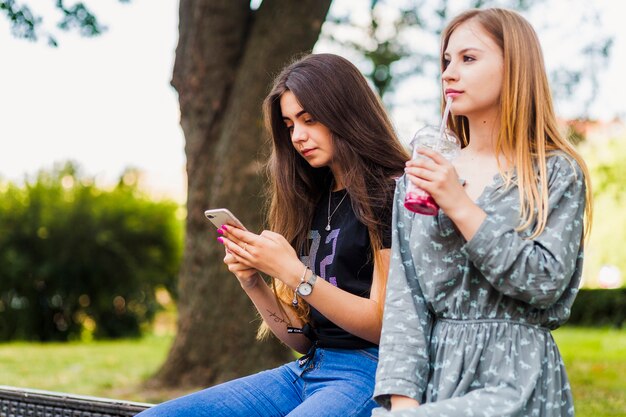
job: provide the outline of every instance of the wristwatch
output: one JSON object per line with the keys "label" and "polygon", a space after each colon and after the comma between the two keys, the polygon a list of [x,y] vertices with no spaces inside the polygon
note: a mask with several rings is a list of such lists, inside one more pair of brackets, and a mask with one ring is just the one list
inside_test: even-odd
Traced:
{"label": "wristwatch", "polygon": [[312,292],[317,279],[317,275],[313,273],[312,273],[310,277],[305,282],[305,278],[303,275],[301,282],[296,288],[296,293],[301,296],[304,297],[310,295]]}

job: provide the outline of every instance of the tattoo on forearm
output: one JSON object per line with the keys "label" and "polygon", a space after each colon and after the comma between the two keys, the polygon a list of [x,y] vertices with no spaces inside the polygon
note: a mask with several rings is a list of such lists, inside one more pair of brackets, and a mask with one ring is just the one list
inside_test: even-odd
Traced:
{"label": "tattoo on forearm", "polygon": [[269,313],[269,317],[273,319],[275,323],[283,323],[287,324],[288,322],[281,317],[276,314],[276,313],[269,310],[266,311]]}

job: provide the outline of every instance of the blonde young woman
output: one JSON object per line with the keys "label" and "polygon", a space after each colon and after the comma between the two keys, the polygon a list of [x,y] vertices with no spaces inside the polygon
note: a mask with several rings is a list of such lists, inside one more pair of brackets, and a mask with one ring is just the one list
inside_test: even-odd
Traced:
{"label": "blonde young woman", "polygon": [[454,98],[448,125],[465,143],[459,157],[451,164],[434,151],[422,151],[426,157],[406,163],[406,178],[431,194],[441,208],[436,217],[413,214],[403,207],[405,188],[400,180],[394,202],[392,249],[375,396],[384,407],[374,410],[374,416],[570,416],[574,414],[571,392],[562,359],[550,332],[566,321],[582,276],[582,240],[588,229],[591,209],[589,179],[583,160],[558,131],[538,38],[529,23],[515,12],[499,9],[469,10],[451,21],[443,33],[441,55],[443,96]]}
{"label": "blonde young woman", "polygon": [[[307,55],[286,67],[278,77],[264,104],[267,128],[271,137],[272,154],[268,165],[270,185],[269,229],[258,234],[223,225],[218,239],[227,250],[224,260],[264,319],[263,333],[271,332],[286,344],[305,356],[280,367],[228,382],[160,405],[143,413],[141,417],[174,416],[282,416],[299,417],[319,416],[366,417],[376,405],[372,398],[377,361],[391,234],[391,209],[396,177],[400,176],[408,155],[398,140],[379,100],[356,67],[336,54]],[[273,277],[273,285],[266,284],[259,271]]]}

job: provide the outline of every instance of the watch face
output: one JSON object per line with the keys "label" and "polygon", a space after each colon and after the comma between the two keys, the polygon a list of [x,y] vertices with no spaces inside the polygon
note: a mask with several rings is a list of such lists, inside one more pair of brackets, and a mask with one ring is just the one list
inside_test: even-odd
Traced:
{"label": "watch face", "polygon": [[307,296],[311,293],[313,288],[312,285],[307,282],[302,282],[304,283],[299,284],[296,290],[299,295],[302,296]]}

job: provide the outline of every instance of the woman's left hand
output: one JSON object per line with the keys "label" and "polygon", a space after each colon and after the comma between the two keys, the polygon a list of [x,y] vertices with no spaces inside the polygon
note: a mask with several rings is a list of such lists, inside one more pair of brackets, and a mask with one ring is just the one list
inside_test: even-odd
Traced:
{"label": "woman's left hand", "polygon": [[405,171],[409,180],[418,187],[429,193],[435,200],[441,209],[445,212],[468,199],[468,197],[458,177],[458,175],[453,165],[444,157],[438,152],[428,149],[423,148],[418,150],[418,153],[428,158],[417,158],[407,161]]}
{"label": "woman's left hand", "polygon": [[281,234],[266,230],[259,235],[241,229],[224,226],[223,242],[227,249],[235,254],[241,261],[249,266],[265,273],[282,281],[290,287],[295,287],[298,283],[298,277],[302,272],[303,265],[290,243]]}

